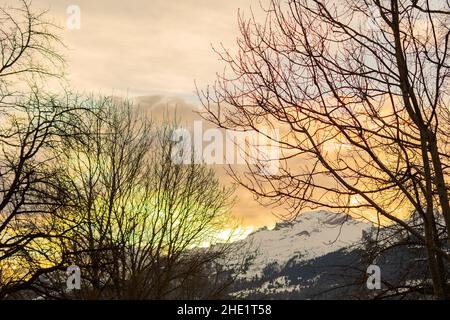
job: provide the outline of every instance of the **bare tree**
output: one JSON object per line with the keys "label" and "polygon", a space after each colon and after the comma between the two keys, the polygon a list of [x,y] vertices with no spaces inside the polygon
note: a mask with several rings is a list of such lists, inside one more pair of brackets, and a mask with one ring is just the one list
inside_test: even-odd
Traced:
{"label": "bare tree", "polygon": [[221,186],[212,169],[198,164],[178,164],[171,158],[177,142],[171,140],[175,124],[154,125],[145,114],[137,111],[128,101],[116,98],[91,99],[91,113],[82,114],[76,127],[79,132],[64,139],[55,154],[59,161],[61,171],[67,173],[60,183],[67,192],[67,204],[59,215],[64,218],[59,224],[76,226],[68,234],[62,252],[67,252],[68,262],[80,266],[83,282],[83,290],[75,293],[78,298],[97,299],[151,299],[218,296],[225,289],[228,282],[224,271],[217,280],[218,273],[212,272],[218,258],[222,257],[229,251],[226,245],[210,249],[194,249],[216,241],[217,234],[230,224],[229,208],[232,202],[232,190]]}
{"label": "bare tree", "polygon": [[60,43],[53,25],[45,20],[45,13],[33,13],[28,2],[18,0],[18,7],[0,7],[0,181],[0,299],[18,290],[26,288],[42,274],[55,270],[62,263],[62,257],[54,252],[53,242],[64,235],[64,231],[57,224],[57,211],[63,204],[61,195],[64,191],[59,188],[54,177],[58,171],[51,165],[52,159],[46,156],[62,135],[69,134],[61,130],[68,128],[69,113],[74,107],[68,107],[67,101],[58,99],[40,89],[41,82],[62,76],[63,59],[56,49]]}
{"label": "bare tree", "polygon": [[[271,137],[281,148],[281,156],[249,166],[244,175],[234,174],[237,180],[255,194],[264,204],[281,206],[289,212],[283,218],[289,218],[306,208],[326,207],[334,210],[372,217],[377,224],[396,223],[426,248],[429,274],[432,280],[434,296],[441,299],[448,298],[448,272],[450,257],[447,249],[450,231],[448,131],[449,127],[449,63],[450,11],[448,1],[408,0],[345,0],[334,2],[315,0],[271,0],[262,24],[253,16],[246,18],[240,14],[240,35],[236,56],[224,48],[217,52],[229,68],[219,76],[215,85],[199,93],[206,109],[205,117],[224,128],[261,131],[263,127],[278,128],[284,133],[279,138]],[[280,161],[279,174],[262,174],[260,170],[268,161]],[[419,224],[411,224],[403,218],[415,211],[421,219]]]}
{"label": "bare tree", "polygon": [[47,11],[35,12],[31,9],[31,2],[24,0],[18,0],[16,6],[10,6],[3,4],[0,9],[0,103],[15,101],[10,98],[22,94],[29,91],[29,86],[36,86],[41,79],[43,83],[51,78],[61,78],[63,74],[64,60],[58,49],[63,46],[58,34],[58,27],[47,19]]}

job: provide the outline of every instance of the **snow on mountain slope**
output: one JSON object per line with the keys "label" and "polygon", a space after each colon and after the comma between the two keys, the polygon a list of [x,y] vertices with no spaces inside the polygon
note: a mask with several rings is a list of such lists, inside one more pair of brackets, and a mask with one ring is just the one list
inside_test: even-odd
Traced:
{"label": "snow on mountain slope", "polygon": [[367,231],[371,228],[370,224],[352,219],[349,215],[339,214],[322,211],[314,211],[301,214],[294,221],[278,223],[272,231],[266,228],[260,229],[251,234],[245,239],[237,243],[244,248],[253,247],[256,251],[255,257],[245,274],[241,274],[241,278],[246,278],[259,277],[266,266],[275,263],[282,268],[288,261],[294,257],[304,261],[319,257],[331,252],[354,245],[361,240],[363,231]]}

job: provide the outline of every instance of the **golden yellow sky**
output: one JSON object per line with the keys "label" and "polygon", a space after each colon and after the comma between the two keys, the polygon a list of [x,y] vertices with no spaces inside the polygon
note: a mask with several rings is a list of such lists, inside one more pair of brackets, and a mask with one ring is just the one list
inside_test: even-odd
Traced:
{"label": "golden yellow sky", "polygon": [[[200,107],[195,91],[194,80],[201,86],[214,82],[216,72],[222,71],[224,66],[213,51],[212,46],[218,47],[222,43],[226,48],[235,49],[235,40],[238,34],[237,17],[239,8],[248,14],[251,8],[256,15],[262,14],[259,0],[176,0],[172,1],[162,0],[76,0],[33,0],[32,5],[39,9],[49,9],[49,14],[61,28],[62,39],[67,46],[65,54],[68,63],[67,76],[71,88],[83,93],[124,95],[136,99],[143,107],[151,109],[157,113],[168,106],[177,107],[178,113],[186,125],[200,119],[192,110]],[[273,225],[276,220],[271,209],[261,207],[247,190],[240,188],[235,191],[238,200],[232,212],[244,226],[250,225],[256,227]],[[80,10],[80,29],[71,30],[66,26],[71,13],[66,11],[73,5],[77,5]],[[224,183],[230,183],[231,179],[220,169],[216,172]]]}

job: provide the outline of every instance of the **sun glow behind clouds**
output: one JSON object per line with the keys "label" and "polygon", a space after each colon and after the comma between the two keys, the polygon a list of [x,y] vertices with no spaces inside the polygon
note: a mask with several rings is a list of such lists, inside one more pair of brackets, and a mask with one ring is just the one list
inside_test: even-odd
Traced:
{"label": "sun glow behind clouds", "polygon": [[214,240],[210,241],[206,241],[202,243],[199,247],[203,247],[205,248],[215,244],[235,242],[244,239],[255,230],[258,228],[251,226],[239,226],[234,228],[227,228],[223,230],[216,232],[218,233],[214,236]]}
{"label": "sun glow behind clouds", "polygon": [[234,229],[230,228],[224,230],[218,233],[217,237],[218,239],[226,241],[228,239],[231,241],[236,241],[241,240],[245,238],[256,229],[255,228],[254,226],[238,226],[240,227]]}

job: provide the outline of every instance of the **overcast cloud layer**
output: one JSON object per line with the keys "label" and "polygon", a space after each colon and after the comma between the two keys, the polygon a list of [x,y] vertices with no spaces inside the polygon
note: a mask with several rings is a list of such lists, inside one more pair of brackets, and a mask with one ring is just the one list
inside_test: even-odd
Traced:
{"label": "overcast cloud layer", "polygon": [[[57,24],[63,27],[62,36],[67,47],[68,77],[71,87],[80,92],[125,95],[129,97],[141,97],[136,100],[145,107],[152,109],[155,114],[165,106],[178,107],[178,114],[188,126],[195,119],[200,119],[191,110],[200,107],[195,92],[194,80],[202,87],[214,81],[216,72],[222,71],[224,67],[212,49],[213,44],[216,48],[222,43],[226,48],[235,49],[235,40],[238,34],[237,19],[239,9],[249,12],[250,8],[257,14],[261,12],[259,0],[178,0],[174,1],[160,0],[80,0],[76,1],[54,0],[33,0],[33,6],[42,9],[48,9]],[[262,226],[272,224],[274,219],[269,210],[261,207],[252,199],[252,195],[246,190],[238,189],[236,194],[239,199],[232,212],[246,225]],[[72,5],[77,5],[81,11],[81,30],[70,30],[64,27],[69,16],[67,9]],[[224,183],[230,183],[231,179],[227,177],[223,169],[216,171]]]}

